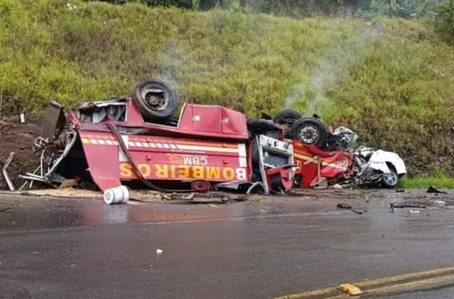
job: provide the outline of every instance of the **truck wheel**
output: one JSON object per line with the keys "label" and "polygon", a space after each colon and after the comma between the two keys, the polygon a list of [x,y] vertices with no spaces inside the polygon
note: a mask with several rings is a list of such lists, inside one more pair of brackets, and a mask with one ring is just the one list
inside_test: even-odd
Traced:
{"label": "truck wheel", "polygon": [[153,79],[148,79],[139,83],[134,90],[133,95],[133,99],[135,102],[145,121],[151,122],[164,120],[171,116],[177,108],[178,102],[176,94],[172,88],[162,81]]}
{"label": "truck wheel", "polygon": [[290,133],[291,138],[295,139],[296,138],[302,143],[307,146],[314,145],[320,149],[324,149],[326,147],[327,141],[328,132],[325,126],[319,119],[311,117],[303,117],[296,121],[292,127]]}
{"label": "truck wheel", "polygon": [[389,167],[390,171],[391,172],[383,174],[382,183],[383,187],[388,189],[392,189],[396,188],[399,182],[399,178],[394,167]]}
{"label": "truck wheel", "polygon": [[286,126],[287,128],[284,133],[285,133],[287,139],[290,135],[288,134],[290,131],[295,122],[302,117],[302,114],[292,109],[285,109],[280,111],[275,115],[275,116],[273,120],[274,123]]}

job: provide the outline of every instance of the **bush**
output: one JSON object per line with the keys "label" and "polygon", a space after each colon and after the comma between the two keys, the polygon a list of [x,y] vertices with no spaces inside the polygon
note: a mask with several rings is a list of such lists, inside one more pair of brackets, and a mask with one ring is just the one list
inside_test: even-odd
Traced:
{"label": "bush", "polygon": [[408,160],[412,174],[430,173],[441,166],[452,172],[454,164],[452,145],[454,105],[454,71],[448,62],[454,59],[453,47],[439,43],[430,28],[421,22],[382,18],[367,22],[361,20],[310,18],[295,20],[260,14],[235,13],[219,10],[204,12],[186,11],[174,8],[151,8],[131,2],[120,6],[99,2],[71,1],[72,6],[61,0],[4,0],[0,5],[0,111],[3,115],[25,109],[28,113],[39,115],[49,100],[54,99],[70,106],[86,100],[100,100],[117,96],[129,96],[137,81],[150,77],[162,79],[173,85],[182,101],[195,103],[218,104],[245,111],[250,117],[257,116],[263,111],[272,114],[285,107],[293,107],[303,112],[317,112],[326,122],[347,125],[359,133],[361,143],[399,152]]}

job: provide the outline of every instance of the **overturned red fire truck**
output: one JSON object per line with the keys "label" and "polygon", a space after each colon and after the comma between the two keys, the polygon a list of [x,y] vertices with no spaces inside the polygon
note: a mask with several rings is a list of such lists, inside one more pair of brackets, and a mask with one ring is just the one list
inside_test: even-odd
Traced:
{"label": "overturned red fire truck", "polygon": [[139,83],[134,90],[132,97],[83,104],[74,110],[66,109],[54,101],[48,104],[44,120],[42,136],[35,140],[35,151],[42,151],[40,166],[32,173],[26,173],[20,177],[28,181],[38,181],[57,186],[65,179],[77,179],[81,181],[92,182],[102,191],[124,185],[140,188],[145,187],[160,191],[207,191],[214,188],[233,188],[248,192],[283,193],[291,189],[293,182],[293,144],[285,139],[281,126],[268,119],[246,119],[244,114],[224,107],[212,105],[183,104],[177,117],[173,116],[178,108],[177,96],[171,87],[159,80],[146,80]]}

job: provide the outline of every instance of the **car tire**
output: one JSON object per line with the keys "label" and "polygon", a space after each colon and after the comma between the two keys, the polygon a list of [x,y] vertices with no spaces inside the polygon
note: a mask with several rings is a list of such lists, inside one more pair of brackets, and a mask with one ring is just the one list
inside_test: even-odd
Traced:
{"label": "car tire", "polygon": [[397,187],[399,183],[399,177],[394,167],[389,167],[390,171],[389,173],[385,174],[383,174],[382,182],[382,186],[385,188],[389,189],[393,189]]}
{"label": "car tire", "polygon": [[150,122],[158,122],[169,118],[175,111],[178,104],[178,100],[175,91],[168,85],[162,81],[153,79],[148,79],[141,82],[135,87],[132,98],[135,102],[145,121]]}
{"label": "car tire", "polygon": [[302,114],[292,109],[283,109],[276,114],[273,120],[273,122],[280,125],[283,125],[287,128],[284,130],[285,136],[286,138],[290,138],[289,132],[294,124],[298,119],[302,118]]}
{"label": "car tire", "polygon": [[326,147],[328,134],[328,130],[325,126],[319,119],[311,117],[304,117],[297,120],[292,127],[290,131],[290,137],[293,139],[298,139],[302,143],[307,146],[315,145],[317,147],[322,150]]}

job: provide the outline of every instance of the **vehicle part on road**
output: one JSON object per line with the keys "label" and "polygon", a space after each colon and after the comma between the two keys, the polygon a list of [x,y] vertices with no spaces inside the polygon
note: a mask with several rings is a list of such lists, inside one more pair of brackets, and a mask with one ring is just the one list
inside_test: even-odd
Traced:
{"label": "vehicle part on road", "polygon": [[130,195],[130,191],[127,187],[123,186],[112,188],[104,191],[104,201],[105,203],[110,205],[115,204],[119,204],[126,203],[129,199]]}
{"label": "vehicle part on road", "polygon": [[354,209],[349,205],[344,203],[338,203],[337,206],[337,208],[343,209],[347,209],[352,211],[353,212],[357,214],[363,214],[363,212],[359,211],[358,211]]}
{"label": "vehicle part on road", "polygon": [[0,212],[4,212],[11,209],[11,207],[7,207],[7,208],[0,209]]}
{"label": "vehicle part on road", "polygon": [[15,187],[8,174],[7,169],[11,163],[15,155],[15,152],[11,152],[9,156],[5,162],[3,166],[2,171],[3,176],[7,183],[8,187],[11,191],[15,191]]}
{"label": "vehicle part on road", "polygon": [[391,212],[394,212],[394,209],[400,208],[398,209],[407,208],[426,208],[426,206],[417,204],[409,203],[390,203],[390,206]]}
{"label": "vehicle part on road", "polygon": [[438,194],[448,194],[447,192],[443,191],[441,191],[432,186],[430,186],[427,191],[427,193]]}
{"label": "vehicle part on road", "polygon": [[412,210],[412,209],[408,212],[411,214],[420,214],[420,211],[418,210]]}

